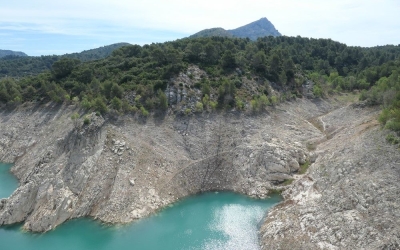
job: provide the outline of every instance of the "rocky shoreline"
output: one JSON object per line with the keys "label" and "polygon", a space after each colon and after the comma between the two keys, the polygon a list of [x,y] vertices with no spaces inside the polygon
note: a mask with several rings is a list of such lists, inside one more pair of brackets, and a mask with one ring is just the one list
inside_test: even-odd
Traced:
{"label": "rocky shoreline", "polygon": [[316,151],[318,157],[315,163],[311,165],[307,174],[298,178],[283,194],[285,201],[281,204],[270,210],[260,231],[262,249],[400,249],[400,205],[399,201],[400,187],[400,154],[399,149],[385,141],[385,135],[386,131],[382,131],[376,119],[378,114],[375,110],[350,105],[333,111],[317,118],[325,124],[321,127],[326,136],[322,140],[317,140]]}
{"label": "rocky shoreline", "polygon": [[[298,249],[330,248],[335,249],[368,248],[370,241],[365,240],[372,231],[377,239],[371,249],[398,244],[399,229],[397,223],[381,224],[384,231],[374,230],[359,230],[365,225],[372,227],[380,225],[373,217],[378,213],[388,211],[387,221],[400,221],[394,212],[399,211],[399,203],[394,195],[399,192],[399,151],[385,143],[375,119],[377,111],[350,106],[339,108],[339,103],[330,101],[299,99],[281,105],[257,116],[233,112],[222,114],[204,113],[200,115],[152,117],[145,120],[130,116],[109,117],[103,118],[90,114],[91,124],[76,126],[70,118],[73,112],[80,111],[74,106],[45,105],[20,107],[13,111],[3,109],[0,113],[0,161],[14,163],[12,170],[19,180],[19,188],[8,198],[0,201],[0,225],[23,222],[26,230],[41,232],[51,230],[67,220],[87,216],[109,223],[127,223],[146,216],[179,199],[196,193],[217,190],[228,190],[256,197],[266,197],[269,191],[275,189],[288,189],[283,192],[285,201],[270,212],[261,228],[260,237],[262,249],[285,249],[293,243]],[[306,175],[298,177],[295,172],[307,161],[314,162]],[[323,131],[309,120],[316,117],[323,120]],[[296,179],[290,186],[284,187],[277,185],[290,178]],[[391,187],[384,185],[382,177],[389,178]],[[348,220],[357,221],[353,228],[349,227]],[[332,238],[332,230],[342,237]],[[364,197],[363,189],[372,197]],[[383,190],[378,195],[376,189]]]}

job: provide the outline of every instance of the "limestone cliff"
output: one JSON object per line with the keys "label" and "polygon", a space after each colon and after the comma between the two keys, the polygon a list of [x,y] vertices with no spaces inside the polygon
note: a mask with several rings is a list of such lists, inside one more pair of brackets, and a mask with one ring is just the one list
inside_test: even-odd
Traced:
{"label": "limestone cliff", "polygon": [[[91,124],[74,123],[70,118],[73,112],[79,111],[75,105],[61,106],[44,105],[20,107],[15,110],[2,110],[0,114],[0,161],[14,163],[12,170],[19,180],[19,188],[8,198],[0,201],[0,225],[23,222],[25,229],[39,232],[51,230],[68,219],[89,216],[109,223],[126,223],[145,216],[168,204],[191,194],[213,190],[229,190],[257,197],[266,197],[270,189],[286,189],[276,185],[289,178],[296,178],[294,182],[284,193],[285,201],[269,213],[261,229],[260,239],[264,249],[286,249],[293,246],[303,249],[324,248],[368,248],[370,243],[373,248],[397,246],[399,229],[398,222],[399,203],[397,197],[400,187],[397,182],[399,175],[399,151],[386,145],[375,121],[376,111],[349,106],[337,109],[338,104],[333,101],[311,101],[304,98],[269,109],[267,113],[255,116],[243,113],[229,112],[223,115],[206,113],[191,116],[169,115],[162,117],[152,117],[145,120],[135,116],[101,117],[91,114]],[[308,160],[313,162],[308,175],[301,176],[296,175],[299,165]]]}
{"label": "limestone cliff", "polygon": [[284,111],[275,110],[273,115],[250,116],[245,114],[233,113],[224,115],[210,114],[191,116],[155,118],[145,121],[129,116],[114,118],[110,116],[105,119],[92,114],[90,125],[74,125],[70,117],[77,107],[72,106],[54,106],[22,107],[17,110],[4,111],[0,114],[1,126],[0,161],[15,162],[12,171],[20,181],[19,188],[7,199],[2,200],[0,212],[0,224],[10,224],[23,221],[25,229],[35,231],[46,231],[54,228],[65,220],[85,216],[91,216],[105,222],[118,223],[128,222],[146,216],[165,205],[191,194],[212,190],[230,190],[249,195],[264,197],[274,185],[292,176],[309,157],[305,142],[310,135],[316,135],[320,132],[304,119]]}
{"label": "limestone cliff", "polygon": [[315,153],[318,157],[309,169],[308,174],[298,178],[283,194],[285,201],[270,211],[267,216],[260,233],[262,249],[400,249],[400,229],[399,222],[400,206],[399,202],[400,182],[400,154],[399,149],[385,141],[385,131],[381,130],[377,119],[378,112],[372,109],[356,107],[358,105],[350,105],[333,111],[313,119],[313,123],[323,131],[323,136],[310,141],[314,143]]}

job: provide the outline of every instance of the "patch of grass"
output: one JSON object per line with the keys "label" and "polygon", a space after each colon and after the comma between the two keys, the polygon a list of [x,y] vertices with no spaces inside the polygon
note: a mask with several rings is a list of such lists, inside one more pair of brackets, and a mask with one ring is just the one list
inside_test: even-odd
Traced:
{"label": "patch of grass", "polygon": [[307,170],[311,164],[309,161],[306,161],[304,164],[300,165],[300,168],[298,173],[301,174],[305,174]]}
{"label": "patch of grass", "polygon": [[90,117],[89,116],[85,116],[84,121],[83,120],[84,125],[89,125],[91,121]]}
{"label": "patch of grass", "polygon": [[388,134],[386,137],[386,141],[391,144],[394,145],[396,145],[400,143],[400,139],[395,136],[392,134]]}
{"label": "patch of grass", "polygon": [[273,189],[269,190],[268,196],[269,195],[275,195],[273,194],[281,195],[283,191],[284,190],[278,189]]}
{"label": "patch of grass", "polygon": [[337,100],[341,103],[347,104],[350,103],[354,103],[358,101],[360,96],[360,93],[356,92],[351,92],[347,93],[343,93],[338,95],[335,95],[336,100]]}
{"label": "patch of grass", "polygon": [[287,179],[280,185],[285,186],[292,184],[292,182],[295,180],[293,179]]}

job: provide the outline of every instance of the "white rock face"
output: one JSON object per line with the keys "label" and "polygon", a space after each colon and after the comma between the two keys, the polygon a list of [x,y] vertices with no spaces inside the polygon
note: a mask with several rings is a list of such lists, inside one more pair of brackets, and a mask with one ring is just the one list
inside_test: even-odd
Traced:
{"label": "white rock face", "polygon": [[[91,124],[76,132],[70,119],[71,114],[75,111],[73,106],[53,107],[25,107],[11,113],[0,112],[0,161],[16,163],[11,170],[19,178],[20,186],[9,198],[0,200],[0,225],[24,222],[25,229],[39,232],[51,230],[68,219],[89,216],[109,223],[125,223],[147,216],[158,209],[186,196],[200,192],[219,190],[229,190],[257,197],[266,197],[271,189],[287,189],[283,194],[286,200],[269,214],[261,230],[262,249],[287,249],[283,246],[305,249],[325,248],[362,249],[372,244],[378,248],[382,246],[396,246],[396,233],[400,232],[397,214],[400,214],[397,194],[400,189],[396,173],[400,155],[386,145],[372,118],[377,114],[369,110],[359,110],[349,107],[326,114],[322,118],[328,131],[320,131],[309,122],[311,118],[322,115],[332,108],[331,104],[323,102],[317,103],[306,100],[297,100],[270,110],[269,114],[255,116],[233,113],[222,116],[214,114],[178,118],[167,115],[163,120],[149,118],[145,124],[134,117],[120,117],[117,121],[104,119],[93,115]],[[296,176],[297,170],[307,161],[314,162],[306,176]],[[291,186],[278,186],[283,180],[295,178]],[[379,230],[379,225],[390,230]],[[368,237],[376,240],[373,244]]]}
{"label": "white rock face", "polygon": [[[0,153],[0,161],[16,162],[11,171],[20,179],[20,187],[7,199],[1,200],[0,225],[22,222],[27,230],[38,231],[45,231],[53,229],[66,220],[84,216],[92,216],[106,222],[123,223],[145,216],[162,207],[182,197],[196,193],[212,190],[231,190],[258,197],[266,197],[270,189],[277,183],[289,178],[298,170],[299,162],[307,158],[308,153],[304,144],[298,142],[306,139],[301,135],[294,138],[289,134],[281,133],[280,125],[270,116],[254,117],[243,115],[239,117],[212,115],[207,118],[184,117],[180,120],[169,116],[160,124],[150,120],[144,125],[139,123],[132,117],[125,117],[117,126],[105,122],[103,118],[93,115],[91,124],[76,131],[70,118],[73,106],[53,110],[49,107],[31,108],[22,109],[16,112],[0,114],[1,127],[0,138],[3,143]],[[300,124],[312,133],[317,131],[300,117],[292,122]]]}
{"label": "white rock face", "polygon": [[400,249],[400,239],[396,234],[400,233],[399,221],[400,205],[398,195],[400,188],[399,178],[400,154],[396,148],[386,143],[384,133],[375,119],[377,112],[372,109],[362,109],[350,106],[332,111],[317,119],[324,121],[326,140],[320,140],[312,157],[313,162],[307,175],[294,181],[292,186],[284,192],[285,202],[270,211],[261,229],[261,235],[262,249]]}

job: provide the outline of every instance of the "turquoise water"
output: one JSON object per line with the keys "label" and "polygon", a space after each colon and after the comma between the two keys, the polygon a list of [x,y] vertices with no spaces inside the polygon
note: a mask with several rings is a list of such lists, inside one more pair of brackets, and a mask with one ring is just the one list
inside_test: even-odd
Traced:
{"label": "turquoise water", "polygon": [[[226,249],[233,250],[258,249],[258,238],[257,231],[258,225],[269,208],[282,200],[278,195],[266,200],[255,200],[235,193],[209,193],[191,197],[175,204],[148,218],[123,226],[109,226],[103,225],[96,221],[85,219],[72,220],[45,234],[34,234],[21,231],[19,225],[4,227],[0,227],[0,249],[4,250],[13,249],[23,249],[56,250],[72,249],[76,250],[85,249],[126,249],[133,250],[182,249],[195,250],[199,249],[214,250]],[[4,185],[1,181],[0,188]]]}
{"label": "turquoise water", "polygon": [[0,163],[0,199],[9,197],[12,193],[18,186],[18,181],[10,172],[11,164],[8,164]]}

